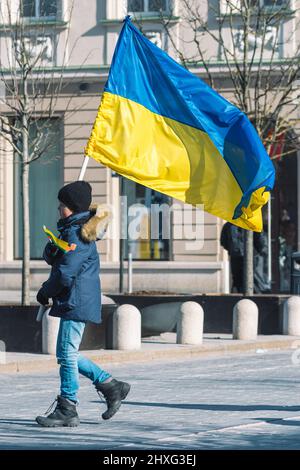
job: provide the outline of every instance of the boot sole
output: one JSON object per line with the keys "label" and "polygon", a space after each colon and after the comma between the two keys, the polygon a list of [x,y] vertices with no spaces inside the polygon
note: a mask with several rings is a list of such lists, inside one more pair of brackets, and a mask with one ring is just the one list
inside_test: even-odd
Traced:
{"label": "boot sole", "polygon": [[[126,383],[122,386],[121,395],[121,400],[124,400],[127,396],[130,390],[131,386],[127,383]],[[109,415],[110,416],[105,416],[105,414],[106,412],[102,414],[102,418],[105,420],[111,419],[117,412],[120,409],[121,405],[121,401],[119,405],[117,408],[116,407],[114,413]]]}
{"label": "boot sole", "polygon": [[37,416],[36,421],[40,426],[47,427],[76,427],[80,424],[80,420],[77,418],[73,418],[69,421],[64,423],[56,421],[56,422],[52,420],[47,420],[47,418],[45,417],[38,417]]}

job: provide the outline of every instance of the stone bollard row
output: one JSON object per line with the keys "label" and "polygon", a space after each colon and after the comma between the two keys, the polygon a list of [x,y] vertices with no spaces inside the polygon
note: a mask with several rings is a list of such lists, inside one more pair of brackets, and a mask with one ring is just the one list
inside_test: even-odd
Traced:
{"label": "stone bollard row", "polygon": [[[138,309],[132,305],[125,304],[118,307],[113,316],[113,349],[126,350],[134,350],[141,348],[141,315]],[[182,303],[177,318],[177,344],[186,344],[197,345],[202,343],[204,314],[201,306],[195,302],[190,301]],[[256,340],[258,331],[258,309],[256,304],[249,299],[242,299],[234,306],[233,313],[233,338],[240,340]],[[285,302],[283,316],[283,334],[296,336],[300,336],[300,296],[292,296]],[[56,342],[60,319],[45,314],[42,321],[42,343],[43,353],[50,354],[55,354],[56,346]]]}

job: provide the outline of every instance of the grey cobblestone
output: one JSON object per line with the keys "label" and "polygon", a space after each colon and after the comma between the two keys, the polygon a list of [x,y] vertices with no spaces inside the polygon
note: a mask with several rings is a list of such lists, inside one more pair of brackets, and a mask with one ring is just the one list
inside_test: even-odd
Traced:
{"label": "grey cobblestone", "polygon": [[104,408],[88,379],[81,379],[79,412],[82,424],[77,428],[66,428],[46,429],[38,427],[34,419],[36,415],[45,412],[57,393],[59,381],[57,372],[30,374],[1,375],[0,406],[0,449],[198,449],[299,449],[300,403],[300,366],[291,363],[291,351],[216,358],[144,363],[132,363],[107,367],[115,377],[131,382],[132,390],[116,416],[111,420],[105,422],[100,418]]}

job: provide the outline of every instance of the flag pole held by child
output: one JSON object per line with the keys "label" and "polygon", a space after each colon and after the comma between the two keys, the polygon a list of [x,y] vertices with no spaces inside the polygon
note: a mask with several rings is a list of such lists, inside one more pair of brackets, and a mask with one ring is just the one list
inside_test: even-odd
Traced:
{"label": "flag pole held by child", "polygon": [[40,305],[36,319],[37,322],[41,322],[43,318],[43,316],[49,312],[51,308],[51,305],[49,304],[45,305]]}

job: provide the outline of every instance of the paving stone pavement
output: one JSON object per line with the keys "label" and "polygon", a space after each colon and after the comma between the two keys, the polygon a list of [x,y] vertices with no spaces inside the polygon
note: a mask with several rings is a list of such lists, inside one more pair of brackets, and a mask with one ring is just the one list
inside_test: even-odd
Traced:
{"label": "paving stone pavement", "polygon": [[174,450],[211,449],[300,449],[300,366],[291,362],[292,351],[271,352],[200,359],[114,365],[106,368],[118,379],[130,381],[132,388],[129,396],[113,419],[106,421],[101,420],[101,414],[104,410],[93,387],[87,379],[81,378],[79,414],[82,424],[77,428],[41,428],[34,422],[35,415],[44,413],[55,397],[59,381],[57,372],[30,374],[1,375],[0,402],[0,449],[103,449],[108,450],[147,449]]}

